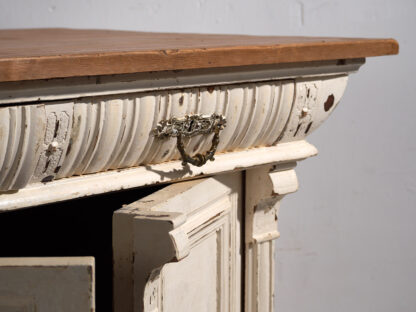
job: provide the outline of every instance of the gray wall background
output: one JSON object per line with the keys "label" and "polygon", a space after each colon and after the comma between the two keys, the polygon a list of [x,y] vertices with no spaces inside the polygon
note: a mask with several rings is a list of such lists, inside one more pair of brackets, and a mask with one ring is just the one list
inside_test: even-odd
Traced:
{"label": "gray wall background", "polygon": [[260,35],[354,36],[363,37],[394,37],[400,42],[400,56],[370,58],[359,73],[351,76],[349,86],[340,105],[328,121],[309,137],[309,141],[318,147],[320,154],[317,158],[306,160],[297,169],[301,187],[297,194],[286,197],[281,209],[280,220],[281,237],[277,242],[277,280],[278,288],[276,308],[280,312],[318,311],[322,312],[345,311],[416,312],[416,150],[415,99],[416,85],[413,78],[416,71],[415,60],[416,0],[287,1],[283,0],[232,1],[210,0],[144,1],[130,0],[0,0],[0,28],[64,27],[83,28],[103,28],[148,31],[220,33],[232,33]]}

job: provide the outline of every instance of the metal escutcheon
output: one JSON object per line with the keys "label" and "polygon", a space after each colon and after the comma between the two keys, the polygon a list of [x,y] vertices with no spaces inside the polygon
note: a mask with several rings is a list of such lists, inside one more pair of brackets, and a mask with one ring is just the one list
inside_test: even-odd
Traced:
{"label": "metal escutcheon", "polygon": [[[160,121],[157,126],[153,131],[153,135],[160,139],[166,139],[172,137],[176,137],[177,141],[177,146],[182,158],[182,163],[184,166],[188,163],[199,167],[204,165],[208,160],[213,161],[215,153],[219,143],[219,134],[226,124],[226,120],[224,116],[215,113],[209,116],[203,115],[187,115],[181,118],[176,118],[174,117],[170,119]],[[203,134],[210,135],[208,134],[214,133],[210,149],[204,154],[199,153],[194,156],[191,156],[186,153],[183,140],[186,137],[192,137],[196,135]]]}

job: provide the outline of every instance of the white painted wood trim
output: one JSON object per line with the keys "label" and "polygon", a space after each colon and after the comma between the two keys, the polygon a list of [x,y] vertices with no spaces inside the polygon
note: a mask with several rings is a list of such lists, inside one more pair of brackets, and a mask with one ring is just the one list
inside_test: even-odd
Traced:
{"label": "white painted wood trim", "polygon": [[[125,94],[116,96],[90,97],[74,101],[46,103],[33,105],[9,106],[0,107],[0,190],[4,191],[21,189],[36,182],[46,182],[69,177],[152,164],[156,164],[179,159],[180,155],[176,147],[176,138],[158,139],[152,135],[152,131],[161,120],[192,114],[210,115],[214,113],[223,115],[227,121],[226,128],[220,132],[217,153],[230,152],[257,147],[270,146],[286,142],[302,140],[328,118],[340,100],[347,84],[347,75],[301,78],[294,80],[258,82],[232,85],[170,90],[146,93]],[[212,135],[199,135],[185,140],[185,149],[192,155],[206,152],[211,145]]]}
{"label": "white painted wood trim", "polygon": [[276,64],[251,66],[175,71],[155,72],[134,74],[71,78],[39,80],[0,83],[0,105],[18,104],[33,102],[75,99],[80,97],[110,95],[173,89],[217,85],[287,79],[315,76],[338,75],[348,74],[357,71],[366,59],[348,59],[341,62],[337,60],[298,63]]}
{"label": "white painted wood trim", "polygon": [[[357,70],[364,62],[363,58],[344,62],[331,61],[175,72],[166,72],[125,75],[0,83],[0,132],[4,136],[0,141],[0,189],[0,212],[13,210],[103,193],[161,183],[173,182],[234,171],[246,170],[245,279],[245,312],[272,312],[274,297],[274,239],[280,236],[277,226],[279,204],[284,195],[296,191],[298,184],[294,170],[295,162],[316,155],[317,150],[303,139],[324,122],[340,100],[347,84],[347,75]],[[152,203],[154,210],[135,216],[134,221],[138,224],[136,236],[142,235],[145,223],[154,228],[154,239],[166,243],[158,263],[153,262],[146,275],[147,285],[131,293],[133,297],[139,293],[149,299],[146,311],[160,311],[161,291],[160,268],[170,261],[183,261],[198,240],[190,235],[207,220],[215,219],[209,231],[225,231],[220,235],[227,235],[235,229],[222,226],[235,216],[226,216],[230,199],[221,201],[196,218],[162,205],[163,192],[157,192],[159,204]],[[200,168],[192,166],[183,167],[174,148],[174,141],[155,143],[149,133],[159,120],[191,113],[214,113],[228,114],[229,125],[222,134],[217,159]],[[210,144],[210,138],[195,138],[189,143],[188,148],[197,152],[203,151]],[[239,279],[230,275],[223,278],[229,293],[225,296],[232,296],[232,288],[239,284]],[[222,258],[222,266],[231,272],[237,269],[229,259]],[[123,249],[131,237],[118,237],[117,246]],[[171,188],[188,187],[199,183],[194,180]],[[221,311],[227,311],[226,298],[220,302]],[[58,180],[45,183],[38,182],[52,176]],[[151,245],[145,250],[154,257]],[[240,310],[235,303],[229,310]],[[203,97],[205,105],[197,105]],[[193,200],[200,200],[194,193]],[[127,303],[134,299],[127,296]]]}
{"label": "white painted wood trim", "polygon": [[183,167],[180,161],[175,161],[116,171],[112,171],[58,180],[47,183],[38,183],[17,191],[6,192],[0,193],[0,212],[61,201],[108,192],[161,183],[173,182],[198,176],[215,174],[250,168],[260,165],[287,162],[293,160],[300,160],[317,155],[317,149],[306,141],[302,140],[288,143],[283,143],[276,146],[251,149],[230,153],[218,154],[214,162],[209,162],[203,167],[188,166]]}
{"label": "white painted wood trim", "polygon": [[[116,212],[113,219],[113,237],[115,272],[114,276],[115,304],[115,311],[125,312],[142,311],[147,312],[160,311],[206,311],[206,304],[210,305],[210,311],[226,312],[233,311],[241,311],[241,242],[242,180],[242,174],[237,172],[212,178],[184,182],[171,185],[138,201],[124,207]],[[189,276],[200,274],[201,268],[205,270],[200,277],[213,283],[205,283]],[[184,290],[173,286],[182,284],[195,289]],[[212,242],[206,248],[198,249],[208,241]],[[209,263],[203,264],[206,259],[212,259]],[[198,299],[196,294],[204,296]]]}
{"label": "white painted wood trim", "polygon": [[290,162],[273,166],[268,165],[247,170],[246,175],[245,228],[245,244],[246,248],[245,261],[245,312],[274,312],[274,306],[275,288],[274,283],[275,269],[274,240],[280,236],[278,229],[278,214],[281,199],[287,194],[294,192],[298,189],[298,182],[294,168],[297,162]]}

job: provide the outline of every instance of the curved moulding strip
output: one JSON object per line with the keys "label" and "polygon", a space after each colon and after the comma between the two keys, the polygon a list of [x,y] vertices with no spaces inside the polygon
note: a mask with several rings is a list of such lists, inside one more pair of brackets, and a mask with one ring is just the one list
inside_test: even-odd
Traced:
{"label": "curved moulding strip", "polygon": [[43,105],[27,105],[23,106],[17,106],[1,108],[0,111],[0,190],[9,190],[20,189],[26,185],[34,173],[36,168],[36,164],[40,161],[43,142],[45,138],[45,132],[47,123],[45,109]]}
{"label": "curved moulding strip", "polygon": [[[234,151],[303,139],[310,132],[319,126],[328,116],[339,101],[346,86],[347,75],[339,76],[214,86],[95,97],[41,104],[16,106],[4,106],[0,108],[0,190],[5,191],[23,188],[29,183],[51,181],[55,179],[164,162],[180,158],[175,139],[160,140],[153,137],[151,133],[159,121],[173,117],[181,117],[187,114],[209,114],[216,113],[224,115],[227,120],[227,127],[221,132],[218,153]],[[200,136],[191,137],[186,143],[186,149],[189,154],[201,153],[210,148],[212,136]]]}
{"label": "curved moulding strip", "polygon": [[336,78],[326,79],[297,79],[296,82],[293,107],[286,127],[279,138],[277,142],[288,142],[296,140],[303,139],[321,125],[325,121],[335,108],[341,99],[347,86],[348,76],[344,75]]}

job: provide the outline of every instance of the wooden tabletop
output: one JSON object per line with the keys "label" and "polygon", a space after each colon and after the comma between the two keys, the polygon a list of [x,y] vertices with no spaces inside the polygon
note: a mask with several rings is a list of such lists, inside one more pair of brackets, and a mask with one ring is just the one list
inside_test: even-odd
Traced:
{"label": "wooden tabletop", "polygon": [[332,38],[316,37],[285,37],[230,35],[155,33],[101,30],[51,29],[22,29],[20,30],[0,30],[0,82],[82,76],[118,74],[141,72],[252,65],[359,58],[392,54],[398,54],[398,43],[393,39]]}

